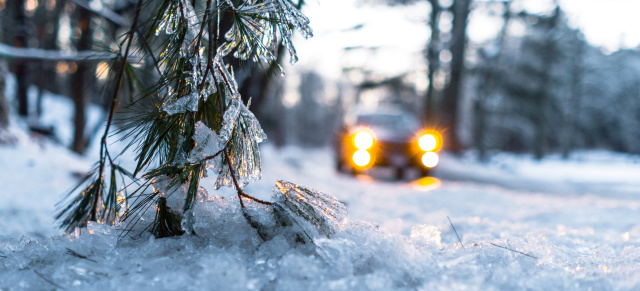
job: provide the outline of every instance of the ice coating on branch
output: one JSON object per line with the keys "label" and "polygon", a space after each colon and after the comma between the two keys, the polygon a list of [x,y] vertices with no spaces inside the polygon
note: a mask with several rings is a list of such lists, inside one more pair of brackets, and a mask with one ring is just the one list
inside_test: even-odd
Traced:
{"label": "ice coating on branch", "polygon": [[223,159],[223,168],[214,187],[217,189],[222,186],[235,187],[230,171],[230,166],[234,170],[239,187],[243,188],[250,182],[257,180],[261,178],[261,162],[258,143],[266,141],[267,137],[256,118],[242,102],[240,99],[232,98],[227,110],[224,115],[224,122],[220,134],[221,138],[228,141],[227,147],[229,151],[229,160]]}
{"label": "ice coating on branch", "polygon": [[[185,72],[186,75],[185,82],[189,89],[189,93],[185,96],[172,101],[166,102],[161,108],[170,115],[178,113],[184,113],[188,111],[194,112],[198,110],[198,104],[201,97],[206,103],[208,96],[217,92],[215,80],[211,74],[206,74],[206,80],[204,72],[207,66],[206,61],[201,55],[197,54],[188,61],[192,64],[191,69]],[[171,89],[167,95],[167,98],[171,98],[174,93]]]}
{"label": "ice coating on branch", "polygon": [[194,40],[198,32],[198,19],[194,9],[189,1],[182,0],[177,6],[171,5],[167,8],[161,21],[156,29],[155,35],[158,36],[163,30],[166,34],[170,35],[174,34],[178,27],[180,26],[181,18],[184,17],[185,23],[188,27],[187,36],[187,40],[190,42]]}
{"label": "ice coating on branch", "polygon": [[287,0],[269,0],[265,1],[249,0],[236,8],[227,0],[228,5],[233,9],[239,20],[235,20],[230,30],[225,35],[227,41],[218,48],[218,54],[225,56],[235,49],[234,57],[244,60],[251,58],[254,62],[262,61],[268,63],[276,59],[277,43],[276,33],[279,32],[283,42],[290,54],[290,63],[294,64],[298,59],[297,54],[291,40],[294,29],[300,31],[305,38],[312,37],[313,33],[309,25],[309,19]]}
{"label": "ice coating on branch", "polygon": [[201,161],[208,157],[212,157],[220,152],[225,144],[220,142],[224,140],[214,131],[208,128],[202,121],[198,121],[195,126],[195,132],[192,138],[195,142],[195,146],[188,156],[187,161],[192,163],[196,163]]}
{"label": "ice coating on branch", "polygon": [[[166,10],[162,19],[156,28],[155,35],[158,36],[163,31],[177,42],[178,38],[174,33],[181,27],[186,27],[186,33],[183,40],[179,40],[182,44],[180,52],[180,56],[188,56],[193,54],[193,49],[195,46],[194,41],[199,33],[200,29],[200,22],[194,9],[189,0],[180,0],[179,2],[170,4]],[[167,53],[165,50],[161,55],[161,56]]]}
{"label": "ice coating on branch", "polygon": [[232,67],[229,68],[232,70],[228,70],[222,59],[221,55],[217,54],[213,60],[214,64],[213,73],[214,71],[215,80],[219,83],[225,84],[226,92],[226,106],[233,99],[239,99],[240,95],[238,91],[238,87],[233,71]]}
{"label": "ice coating on branch", "polygon": [[228,106],[223,116],[223,125],[220,131],[220,136],[222,140],[228,141],[233,133],[235,127],[240,113],[242,103],[237,99],[232,99],[231,103]]}
{"label": "ice coating on branch", "polygon": [[201,51],[189,60],[192,66],[190,71],[184,72],[189,76],[185,79],[191,89],[191,92],[198,92],[206,103],[208,96],[212,94],[217,92],[216,83],[213,78],[212,74],[206,74],[206,80],[205,77],[205,71],[207,67],[207,62],[206,58],[202,56],[203,50],[205,48],[201,48]]}
{"label": "ice coating on branch", "polygon": [[274,202],[274,206],[279,213],[284,215],[301,227],[308,237],[313,240],[317,238],[324,237],[329,238],[342,228],[348,215],[347,209],[345,205],[334,197],[296,184],[280,180],[276,182],[276,185],[272,193],[272,199]]}
{"label": "ice coating on branch", "polygon": [[162,109],[170,115],[178,113],[184,113],[188,111],[194,112],[198,110],[198,105],[200,96],[195,92],[183,97],[176,100],[167,102],[162,105]]}

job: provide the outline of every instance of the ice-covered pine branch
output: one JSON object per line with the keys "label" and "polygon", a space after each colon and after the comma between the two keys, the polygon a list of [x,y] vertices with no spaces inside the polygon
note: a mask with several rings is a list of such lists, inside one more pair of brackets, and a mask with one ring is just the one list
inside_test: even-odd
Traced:
{"label": "ice-covered pine branch", "polygon": [[[260,200],[243,191],[246,185],[261,178],[261,162],[259,146],[267,137],[255,116],[242,101],[232,67],[227,62],[230,57],[273,65],[279,44],[288,49],[292,65],[298,58],[291,39],[295,29],[306,38],[313,36],[308,20],[289,0],[206,1],[204,11],[196,11],[191,0],[144,1],[139,0],[135,17],[141,16],[139,7],[154,7],[141,22],[145,31],[139,31],[134,22],[128,34],[127,51],[135,34],[138,39],[134,45],[144,45],[141,54],[154,60],[154,66],[160,75],[154,84],[140,91],[154,94],[139,94],[137,104],[154,104],[150,106],[131,107],[132,118],[120,128],[131,143],[126,148],[136,148],[137,164],[132,174],[116,166],[104,143],[101,152],[100,168],[94,174],[96,180],[87,180],[84,192],[58,215],[65,227],[71,228],[84,225],[87,220],[96,220],[97,207],[101,217],[115,217],[120,214],[120,220],[129,222],[127,230],[135,230],[139,220],[152,221],[151,225],[142,226],[142,230],[150,230],[157,237],[171,236],[194,232],[195,215],[193,206],[209,194],[201,185],[201,178],[217,179],[212,190],[225,186],[236,190],[241,209],[245,212],[245,201],[254,201],[271,208],[281,223],[295,228],[303,241],[310,242],[319,237],[329,237],[338,230],[346,217],[346,207],[331,196],[283,181],[277,181],[274,202]],[[137,182],[126,197],[114,206],[112,190],[105,191],[104,181],[111,181],[109,189],[118,189],[118,180],[113,178],[117,173]],[[103,177],[104,165],[112,165],[112,177]],[[247,214],[247,221],[260,231],[260,226]],[[231,27],[223,34],[219,33],[220,27]]]}

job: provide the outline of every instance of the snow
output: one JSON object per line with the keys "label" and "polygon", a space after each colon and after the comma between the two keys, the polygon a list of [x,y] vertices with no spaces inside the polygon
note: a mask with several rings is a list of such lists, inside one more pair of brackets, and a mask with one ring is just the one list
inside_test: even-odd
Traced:
{"label": "snow", "polygon": [[[232,189],[212,190],[213,178],[202,184],[210,192],[195,208],[194,235],[157,239],[139,229],[124,235],[121,230],[125,225],[107,226],[93,223],[78,236],[56,229],[52,217],[55,202],[79,179],[72,173],[82,173],[90,168],[95,159],[93,151],[87,158],[70,153],[64,146],[27,132],[25,123],[13,117],[9,131],[18,141],[13,145],[0,145],[0,283],[0,290],[45,289],[111,289],[316,290],[427,290],[442,289],[502,290],[506,289],[631,290],[640,288],[640,201],[637,197],[640,186],[640,157],[601,151],[577,152],[566,161],[554,156],[537,162],[526,156],[499,153],[486,165],[474,161],[471,156],[460,158],[445,154],[434,174],[437,178],[410,178],[395,182],[390,172],[382,168],[357,177],[335,173],[330,149],[274,148],[267,144],[260,149],[263,160],[263,179],[247,186],[244,191],[260,199],[269,200],[276,180],[287,180],[334,196],[348,207],[349,217],[330,238],[316,237],[313,243],[301,244],[295,237],[295,226],[276,228],[270,207],[247,201],[247,211],[255,221],[277,230],[265,241],[246,220]],[[48,94],[45,103],[64,105],[60,97]],[[461,245],[448,219],[452,222],[462,241]]]}

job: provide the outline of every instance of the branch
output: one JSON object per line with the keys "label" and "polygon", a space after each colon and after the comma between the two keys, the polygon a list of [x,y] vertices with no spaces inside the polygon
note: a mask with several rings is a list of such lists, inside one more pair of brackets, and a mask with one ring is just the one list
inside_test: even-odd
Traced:
{"label": "branch", "polygon": [[111,22],[119,26],[128,26],[128,19],[120,15],[115,12],[110,10],[103,7],[102,9],[98,10],[92,8],[86,0],[68,0],[85,9],[97,15],[102,17]]}
{"label": "branch", "polygon": [[[134,35],[137,30],[137,26],[138,18],[141,12],[142,0],[138,0],[134,18],[129,34],[124,56],[118,72],[115,90],[113,91],[111,106],[108,119],[106,126],[105,131],[101,140],[100,153],[100,162],[98,175],[102,178],[105,162],[105,151],[108,155],[107,144],[107,138],[110,126],[113,120],[113,117],[119,94],[127,61],[127,59]],[[95,220],[96,208],[98,207],[94,207],[92,215],[92,220]],[[95,193],[99,193],[100,184],[98,182],[98,188]]]}
{"label": "branch", "polygon": [[86,51],[69,51],[49,50],[33,48],[19,48],[0,43],[0,57],[16,59],[36,60],[57,61],[97,61],[110,60],[118,56],[117,54],[112,52]]}

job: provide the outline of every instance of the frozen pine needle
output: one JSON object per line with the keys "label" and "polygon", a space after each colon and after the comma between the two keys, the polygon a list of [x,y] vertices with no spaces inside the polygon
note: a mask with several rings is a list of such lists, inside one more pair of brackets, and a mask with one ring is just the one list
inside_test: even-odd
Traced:
{"label": "frozen pine needle", "polygon": [[87,256],[80,254],[73,250],[69,248],[67,248],[67,253],[75,257],[91,261],[95,263],[97,263],[98,262],[94,260],[87,257]]}
{"label": "frozen pine needle", "polygon": [[489,244],[490,244],[496,247],[502,248],[508,250],[512,252],[518,253],[528,257],[530,257],[534,259],[539,259],[536,257],[531,255],[520,251],[514,250],[510,248],[504,247],[506,246],[501,246],[490,242]]}
{"label": "frozen pine needle", "polygon": [[293,221],[301,227],[310,238],[321,236],[329,238],[342,228],[348,214],[346,206],[333,196],[323,193],[292,183],[280,180],[276,182],[276,186],[273,192],[273,198],[275,207],[281,207],[285,213],[289,215]]}
{"label": "frozen pine needle", "polygon": [[449,217],[447,215],[447,218],[449,221],[452,228],[458,239],[458,240],[463,248],[463,249],[465,248],[460,238],[460,237],[457,232]]}
{"label": "frozen pine needle", "polygon": [[39,271],[33,270],[34,273],[44,281],[59,289],[65,290],[67,289],[63,287],[58,284],[57,284],[43,275],[38,272]]}

